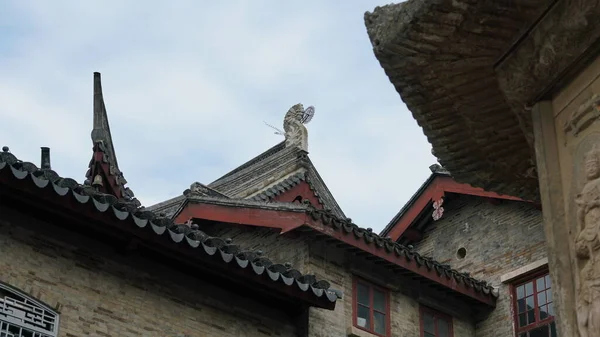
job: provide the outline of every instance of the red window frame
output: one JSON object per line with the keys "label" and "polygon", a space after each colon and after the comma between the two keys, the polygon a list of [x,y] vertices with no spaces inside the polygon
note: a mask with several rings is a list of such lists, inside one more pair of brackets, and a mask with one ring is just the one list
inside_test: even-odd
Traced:
{"label": "red window frame", "polygon": [[[549,336],[551,336],[551,326],[555,319],[555,315],[549,312],[554,312],[554,302],[552,297],[548,302],[548,294],[553,297],[552,290],[552,282],[549,275],[549,271],[547,269],[524,276],[511,284],[511,300],[513,308],[513,317],[515,329],[515,336],[519,337],[533,330],[547,325],[549,328]],[[532,282],[532,294],[528,296],[525,287],[523,300],[529,297],[533,297],[534,309],[534,322],[520,327],[520,322],[518,302],[518,288],[525,285]],[[541,319],[540,312],[541,307],[546,307],[548,317]],[[543,290],[539,285],[538,280],[544,279]],[[528,318],[527,309],[524,314]],[[540,304],[540,299],[546,302]],[[546,280],[550,280],[548,285]]]}
{"label": "red window frame", "polygon": [[[353,284],[352,302],[353,314],[353,326],[359,329],[370,333],[376,336],[385,337],[391,336],[390,302],[390,294],[389,290],[375,285],[358,277],[354,277]],[[358,291],[358,283],[369,288],[369,320],[370,324],[369,328],[362,327],[357,324],[358,310]],[[374,311],[385,314],[385,334],[375,333],[373,323],[374,325],[373,313]],[[373,289],[383,293],[385,298],[385,303],[384,305],[385,313],[374,309],[373,302]]]}
{"label": "red window frame", "polygon": [[453,337],[453,320],[452,316],[445,314],[431,308],[421,305],[420,308],[420,337],[424,337],[425,333],[424,324],[424,315],[427,314],[433,316],[434,320],[435,331],[434,333],[436,337],[439,335],[437,320],[441,319],[445,320],[448,324],[448,333],[449,333],[448,337]]}

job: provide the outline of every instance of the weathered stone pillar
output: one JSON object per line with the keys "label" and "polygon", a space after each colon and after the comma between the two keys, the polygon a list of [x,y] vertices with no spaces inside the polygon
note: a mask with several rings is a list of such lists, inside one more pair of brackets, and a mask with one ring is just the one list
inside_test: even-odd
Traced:
{"label": "weathered stone pillar", "polygon": [[549,254],[549,262],[555,297],[559,330],[562,336],[574,336],[587,337],[600,336],[600,120],[600,57],[576,76],[549,100],[536,103],[532,113],[541,196]]}
{"label": "weathered stone pillar", "polygon": [[540,188],[540,195],[543,206],[543,213],[545,233],[547,241],[548,257],[550,273],[553,281],[553,291],[558,330],[561,336],[577,336],[575,328],[575,317],[574,304],[575,292],[571,259],[571,240],[564,239],[571,236],[567,220],[565,216],[565,201],[561,168],[552,103],[547,101],[537,103],[532,112],[532,119],[534,127],[536,155]]}

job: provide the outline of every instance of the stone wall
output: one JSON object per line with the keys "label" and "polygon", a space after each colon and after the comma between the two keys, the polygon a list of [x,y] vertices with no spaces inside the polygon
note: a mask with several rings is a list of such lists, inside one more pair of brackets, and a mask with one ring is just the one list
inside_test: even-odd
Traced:
{"label": "stone wall", "polygon": [[[444,204],[445,212],[442,218],[427,227],[423,240],[416,246],[416,250],[458,270],[468,272],[475,278],[485,280],[500,288],[497,307],[487,319],[477,324],[477,337],[502,337],[514,335],[512,309],[509,284],[500,283],[501,276],[547,257],[541,211],[529,203],[512,201],[503,201],[499,204],[494,204],[482,198],[460,195]],[[466,255],[461,260],[457,253],[460,248],[466,248]]]}
{"label": "stone wall", "polygon": [[[0,281],[16,288],[53,307],[59,307],[60,315],[59,337],[95,336],[144,337],[224,336],[296,336],[296,329],[292,318],[282,312],[238,294],[169,269],[142,257],[118,259],[108,255],[116,253],[109,248],[82,241],[80,245],[50,237],[38,231],[15,225],[16,218],[29,225],[36,222],[5,208],[0,210]],[[36,223],[41,229],[49,224]],[[139,264],[147,268],[136,269]]]}

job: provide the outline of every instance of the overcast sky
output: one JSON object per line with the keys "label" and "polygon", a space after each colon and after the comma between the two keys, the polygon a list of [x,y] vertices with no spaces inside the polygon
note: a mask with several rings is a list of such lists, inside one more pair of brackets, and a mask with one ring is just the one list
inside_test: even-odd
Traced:
{"label": "overcast sky", "polygon": [[426,139],[374,57],[363,20],[364,13],[390,0],[300,1],[43,1],[0,1],[0,145],[6,145],[21,159],[39,164],[40,146],[51,146],[53,170],[82,182],[91,156],[92,82],[94,70],[102,73],[104,95],[119,164],[131,188],[145,206],[180,194],[194,181],[209,183],[282,140],[263,121],[281,127],[285,112],[296,103],[316,106],[316,115],[308,126],[310,157],[347,216],[360,226],[381,230],[430,174],[428,166],[435,162]]}

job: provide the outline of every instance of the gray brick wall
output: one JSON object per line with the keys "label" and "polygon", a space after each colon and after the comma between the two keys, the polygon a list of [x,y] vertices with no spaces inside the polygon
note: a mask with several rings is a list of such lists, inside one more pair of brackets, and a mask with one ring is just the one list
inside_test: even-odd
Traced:
{"label": "gray brick wall", "polygon": [[[17,225],[6,217],[8,210],[0,208],[0,281],[10,285],[54,307],[60,304],[61,309],[59,333],[61,337],[100,336],[130,337],[137,336],[176,337],[285,336],[296,336],[295,328],[289,316],[251,299],[234,294],[213,284],[207,284],[198,279],[150,264],[152,272],[138,270],[111,258],[105,258],[84,248],[52,239]],[[24,217],[22,221],[30,223],[36,221]],[[167,272],[170,278],[164,278]]]}
{"label": "gray brick wall", "polygon": [[[528,203],[512,201],[503,201],[499,204],[493,204],[482,198],[462,195],[445,203],[445,213],[442,218],[428,227],[420,244],[416,245],[416,250],[423,254],[431,256],[441,262],[447,263],[459,270],[468,272],[476,278],[485,280],[499,287],[500,296],[495,310],[486,320],[477,324],[476,337],[501,337],[514,336],[509,285],[500,283],[500,276],[546,257],[545,241],[543,229],[541,211]],[[466,249],[466,256],[462,259],[457,258],[457,250],[462,247]]]}
{"label": "gray brick wall", "polygon": [[274,263],[283,263],[287,262],[291,263],[294,268],[304,272],[308,263],[308,243],[304,240],[300,238],[294,233],[289,233],[285,235],[280,235],[279,230],[275,229],[247,226],[240,226],[225,224],[202,227],[208,234],[225,238],[231,238],[235,243],[240,245],[249,250],[262,250]]}
{"label": "gray brick wall", "polygon": [[[352,299],[353,275],[350,268],[352,256],[344,256],[344,251],[328,252],[324,258],[321,249],[318,253],[310,248],[328,246],[321,242],[311,245],[309,235],[291,232],[281,235],[274,230],[244,226],[221,225],[210,227],[207,231],[225,237],[230,237],[243,246],[261,249],[270,257],[276,257],[284,261],[293,261],[295,266],[303,266],[301,270],[306,273],[316,275],[318,279],[323,279],[331,282],[331,287],[343,291],[345,297],[337,302],[336,307],[333,311],[315,308],[309,308],[309,337],[335,337],[346,336],[373,337],[374,335],[361,331],[356,335],[352,335],[352,320],[353,316]],[[392,337],[415,337],[420,336],[419,302],[398,291],[392,291],[390,298]],[[456,337],[474,337],[474,323],[454,318],[453,323]],[[378,280],[378,275],[372,275],[373,279]],[[398,288],[403,288],[399,283]]]}

